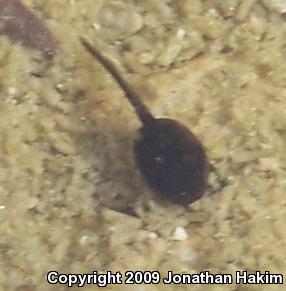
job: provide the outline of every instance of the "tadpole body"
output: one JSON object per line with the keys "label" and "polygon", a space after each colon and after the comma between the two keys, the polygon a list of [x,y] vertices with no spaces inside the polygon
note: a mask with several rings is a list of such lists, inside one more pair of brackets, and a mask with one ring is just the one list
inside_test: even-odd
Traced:
{"label": "tadpole body", "polygon": [[208,159],[203,146],[197,137],[185,126],[176,120],[168,118],[155,118],[130,86],[121,75],[113,63],[103,55],[85,39],[81,38],[81,42],[85,47],[109,72],[119,84],[130,102],[133,106],[142,124],[139,137],[135,142],[134,149],[135,159],[139,169],[149,186],[155,190],[163,197],[175,203],[185,205],[194,202],[202,196],[207,186],[207,181],[209,166]]}

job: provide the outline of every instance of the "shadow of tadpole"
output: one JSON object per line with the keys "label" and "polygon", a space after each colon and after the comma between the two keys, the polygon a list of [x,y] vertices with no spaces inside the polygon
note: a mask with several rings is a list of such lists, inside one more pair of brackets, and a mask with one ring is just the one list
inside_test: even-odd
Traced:
{"label": "shadow of tadpole", "polygon": [[137,201],[145,187],[143,180],[136,166],[134,159],[134,142],[138,133],[135,123],[133,128],[132,123],[127,127],[128,122],[123,114],[119,117],[115,114],[107,119],[93,117],[87,130],[87,134],[79,136],[76,143],[82,156],[89,164],[95,176],[95,190],[93,196],[96,200],[99,200],[102,205],[111,209],[129,214],[133,213],[134,203]]}
{"label": "shadow of tadpole", "polygon": [[55,46],[53,37],[51,33],[45,25],[43,21],[39,18],[24,5],[18,0],[0,0],[0,34],[6,35],[11,41],[19,43],[24,46],[41,52],[44,57],[50,59],[54,56],[55,52]]}

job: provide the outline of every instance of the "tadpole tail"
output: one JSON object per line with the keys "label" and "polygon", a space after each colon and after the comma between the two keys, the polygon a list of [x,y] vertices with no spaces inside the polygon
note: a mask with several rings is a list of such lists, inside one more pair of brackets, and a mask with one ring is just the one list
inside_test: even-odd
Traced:
{"label": "tadpole tail", "polygon": [[89,42],[84,38],[80,36],[80,39],[85,48],[103,65],[114,78],[123,90],[127,98],[134,108],[143,125],[147,125],[155,119],[149,110],[137,95],[135,91],[131,88],[124,78],[122,78],[118,70],[114,64],[99,52],[97,48],[96,48]]}

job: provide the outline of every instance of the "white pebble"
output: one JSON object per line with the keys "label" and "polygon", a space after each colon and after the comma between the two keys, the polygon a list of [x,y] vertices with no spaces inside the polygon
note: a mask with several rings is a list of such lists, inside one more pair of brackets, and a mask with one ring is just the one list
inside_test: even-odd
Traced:
{"label": "white pebble", "polygon": [[188,236],[187,232],[184,227],[176,227],[176,228],[173,234],[173,239],[176,241],[184,241],[188,239]]}
{"label": "white pebble", "polygon": [[80,243],[81,245],[85,245],[87,243],[88,237],[89,236],[84,235],[80,237]]}
{"label": "white pebble", "polygon": [[178,29],[176,34],[177,34],[178,39],[183,40],[185,38],[186,34],[186,30],[182,28]]}
{"label": "white pebble", "polygon": [[150,240],[151,239],[155,239],[159,237],[158,236],[155,232],[150,232],[149,235]]}
{"label": "white pebble", "polygon": [[15,95],[17,93],[17,89],[14,87],[9,87],[8,91],[9,95]]}

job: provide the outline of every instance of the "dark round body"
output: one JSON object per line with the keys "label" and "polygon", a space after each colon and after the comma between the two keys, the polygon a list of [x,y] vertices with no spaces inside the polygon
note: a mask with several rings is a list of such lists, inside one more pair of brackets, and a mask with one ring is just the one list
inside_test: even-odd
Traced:
{"label": "dark round body", "polygon": [[194,136],[190,130],[176,120],[162,118],[160,119],[155,119],[152,123],[145,125],[141,128],[141,135],[135,143],[135,157],[139,169],[145,178],[149,186],[171,201],[180,204],[186,204],[191,203],[200,198],[206,189],[209,164],[204,148],[198,139]]}

